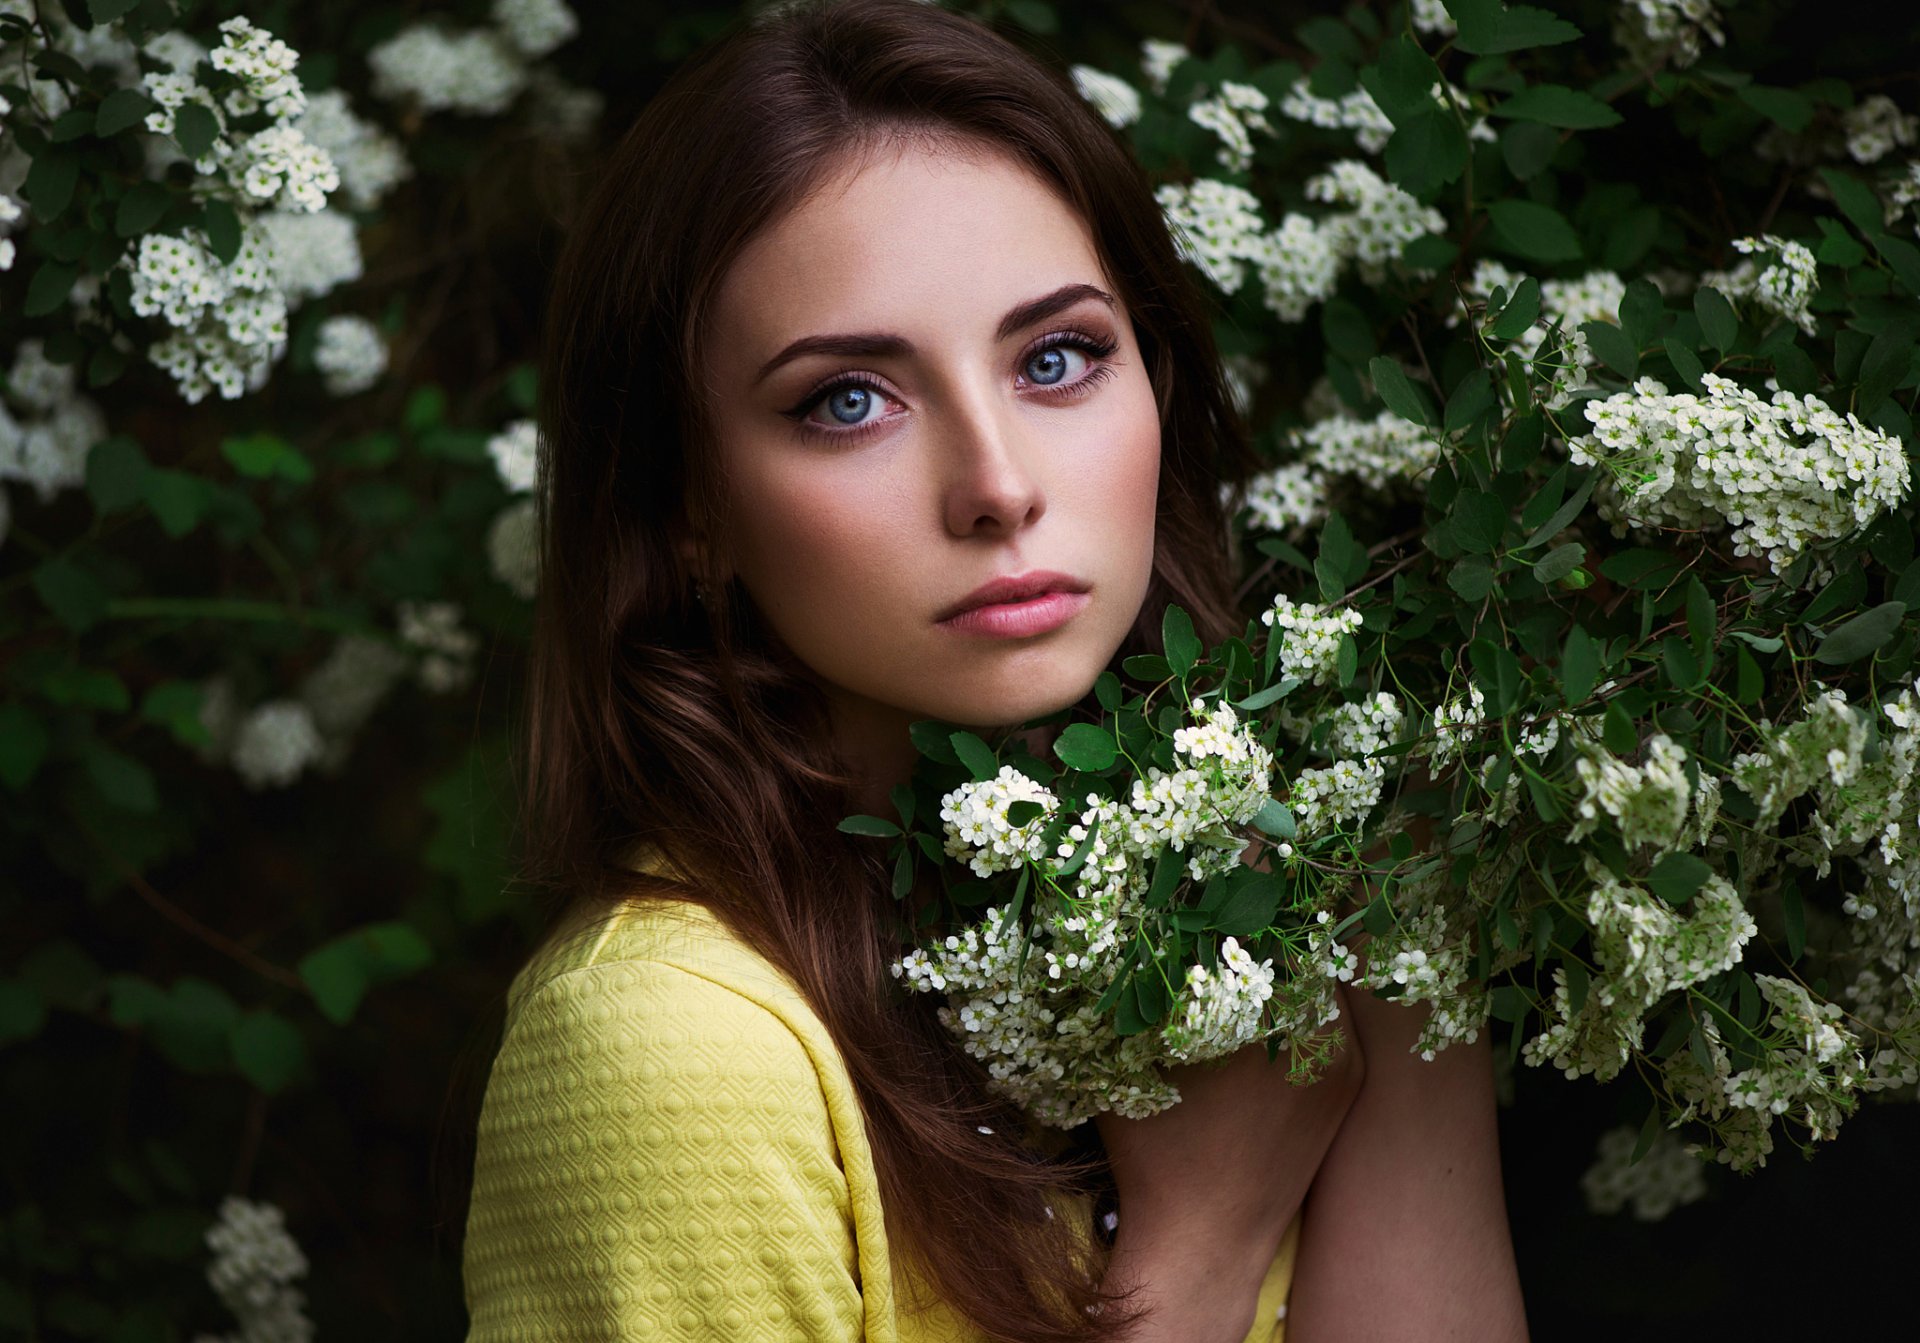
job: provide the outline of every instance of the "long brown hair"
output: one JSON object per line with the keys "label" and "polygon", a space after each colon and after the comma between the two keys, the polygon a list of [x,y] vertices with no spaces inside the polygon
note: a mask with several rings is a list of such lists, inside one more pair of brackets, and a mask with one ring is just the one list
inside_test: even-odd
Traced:
{"label": "long brown hair", "polygon": [[542,359],[539,472],[541,579],[532,641],[522,817],[528,882],[555,899],[610,903],[659,886],[621,867],[619,854],[647,839],[694,881],[676,893],[699,901],[792,978],[831,1031],[861,1097],[892,1244],[914,1260],[930,1287],[992,1339],[1088,1340],[1121,1319],[1065,1220],[1040,1215],[1068,1177],[1018,1144],[1019,1119],[938,1024],[926,999],[899,992],[887,968],[900,950],[888,882],[871,844],[838,834],[853,782],[828,748],[824,701],[792,656],[776,646],[744,593],[720,581],[719,556],[694,575],[676,542],[696,529],[713,536],[726,503],[700,391],[702,315],[741,247],[855,154],[903,133],[986,144],[1010,155],[1048,183],[1089,224],[1098,254],[1131,315],[1161,415],[1162,452],[1153,582],[1120,656],[1159,649],[1159,612],[1178,601],[1212,641],[1239,632],[1220,485],[1245,479],[1250,451],[1221,379],[1206,302],[1179,259],[1147,179],[1121,139],[1084,104],[1068,79],[976,21],[910,0],[843,0],[785,6],[741,23],[678,70],[616,147],[570,231],[552,281]]}

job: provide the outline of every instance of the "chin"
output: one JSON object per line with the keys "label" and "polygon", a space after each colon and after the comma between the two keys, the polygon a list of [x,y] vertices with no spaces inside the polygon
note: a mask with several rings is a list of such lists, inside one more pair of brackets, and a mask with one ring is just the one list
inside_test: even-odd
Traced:
{"label": "chin", "polygon": [[1010,683],[943,698],[947,701],[932,712],[934,717],[972,728],[1011,728],[1069,707],[1087,695],[1105,664],[1088,668],[1074,668],[1010,678]]}

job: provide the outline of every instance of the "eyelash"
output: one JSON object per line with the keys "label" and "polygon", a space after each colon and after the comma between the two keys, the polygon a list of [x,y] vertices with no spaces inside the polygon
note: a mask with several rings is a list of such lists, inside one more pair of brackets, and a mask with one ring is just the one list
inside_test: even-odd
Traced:
{"label": "eyelash", "polygon": [[[1099,384],[1115,374],[1114,366],[1104,361],[1119,348],[1116,340],[1076,331],[1066,331],[1049,336],[1024,354],[1020,361],[1022,369],[1035,358],[1051,349],[1070,348],[1079,350],[1093,361],[1086,373],[1074,383],[1040,385],[1045,392],[1057,392],[1059,400],[1074,400],[1091,392]],[[801,438],[854,439],[880,427],[881,421],[876,421],[848,429],[831,429],[808,420],[809,413],[830,394],[852,388],[861,388],[882,396],[891,396],[885,388],[867,375],[856,374],[837,378],[817,386],[796,406],[782,413],[794,422],[796,431]]]}

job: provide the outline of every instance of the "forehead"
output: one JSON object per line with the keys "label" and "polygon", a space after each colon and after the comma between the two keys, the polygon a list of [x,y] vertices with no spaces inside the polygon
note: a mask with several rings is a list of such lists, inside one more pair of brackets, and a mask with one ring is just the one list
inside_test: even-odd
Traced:
{"label": "forehead", "polygon": [[892,144],[849,160],[792,210],[754,237],[731,266],[715,297],[714,324],[733,337],[768,343],[825,330],[944,328],[976,316],[989,329],[1007,307],[1076,279],[1110,287],[1086,222],[1045,181],[1003,152],[987,146],[913,143]]}

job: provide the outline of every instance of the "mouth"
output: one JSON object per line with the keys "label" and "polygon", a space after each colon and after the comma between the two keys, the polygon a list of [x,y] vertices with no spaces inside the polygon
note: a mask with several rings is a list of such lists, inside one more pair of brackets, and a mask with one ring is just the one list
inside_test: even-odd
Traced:
{"label": "mouth", "polygon": [[936,623],[958,632],[1003,637],[1027,637],[1056,629],[1090,603],[1089,583],[1071,575],[1053,571],[1036,571],[1025,574],[1002,577],[986,584],[942,612]]}

